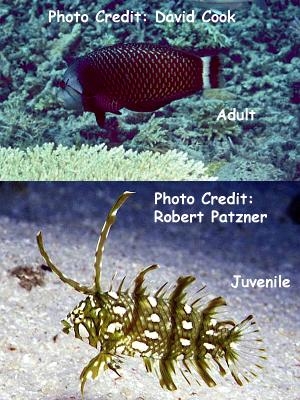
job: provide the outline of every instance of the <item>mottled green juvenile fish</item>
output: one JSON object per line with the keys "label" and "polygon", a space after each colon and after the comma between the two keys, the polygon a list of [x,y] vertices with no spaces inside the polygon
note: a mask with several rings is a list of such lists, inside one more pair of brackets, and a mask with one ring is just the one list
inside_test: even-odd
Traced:
{"label": "mottled green juvenile fish", "polygon": [[174,379],[175,369],[179,365],[180,371],[188,383],[193,369],[209,387],[216,385],[213,369],[223,376],[229,370],[235,381],[240,385],[254,377],[261,366],[261,362],[265,359],[264,352],[252,314],[239,323],[230,320],[223,320],[218,317],[218,310],[227,304],[222,297],[217,297],[203,305],[203,296],[192,301],[186,299],[186,287],[196,280],[193,276],[182,276],[177,279],[176,286],[172,292],[167,294],[165,290],[166,283],[151,296],[144,285],[145,274],[159,267],[153,264],[141,271],[135,279],[133,290],[123,289],[124,277],[116,290],[111,287],[105,292],[101,286],[102,257],[105,243],[111,227],[114,223],[119,209],[132,193],[124,192],[118,199],[109,212],[101,232],[95,254],[95,278],[91,287],[84,286],[67,277],[54,265],[44,247],[41,232],[37,236],[39,249],[47,264],[62,281],[87,297],[76,306],[63,322],[63,331],[67,334],[74,330],[75,337],[87,342],[100,352],[86,365],[81,374],[81,390],[82,396],[87,377],[95,378],[106,369],[111,369],[119,375],[119,369],[124,356],[141,356],[148,372],[155,372],[162,387],[169,390],[177,389]]}

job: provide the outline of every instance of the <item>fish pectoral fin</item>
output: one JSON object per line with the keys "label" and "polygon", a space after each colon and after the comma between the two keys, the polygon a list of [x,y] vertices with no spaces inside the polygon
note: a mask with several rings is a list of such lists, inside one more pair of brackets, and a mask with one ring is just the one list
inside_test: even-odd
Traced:
{"label": "fish pectoral fin", "polygon": [[100,353],[89,362],[85,367],[81,373],[80,377],[81,385],[81,393],[83,398],[83,393],[85,384],[88,378],[92,378],[94,379],[98,377],[101,373],[109,368],[112,361],[112,357],[110,354]]}
{"label": "fish pectoral fin", "polygon": [[110,112],[119,115],[121,114],[120,109],[123,106],[119,102],[110,96],[103,94],[92,96],[84,96],[83,101],[84,110],[95,113],[96,120],[99,126],[103,129],[105,122],[105,113]]}
{"label": "fish pectoral fin", "polygon": [[101,110],[99,110],[95,112],[95,115],[97,123],[99,127],[104,128],[105,122],[105,112]]}
{"label": "fish pectoral fin", "polygon": [[[101,110],[98,110],[94,112],[98,126],[102,128],[104,128],[105,124],[105,117],[106,119],[105,111]],[[117,112],[113,112],[114,114],[121,115],[121,112],[119,111],[115,111]]]}
{"label": "fish pectoral fin", "polygon": [[109,95],[101,93],[93,96],[84,96],[83,101],[84,110],[96,113],[98,110],[102,110],[105,112],[112,112],[110,113],[120,114],[119,110],[123,107],[123,106],[120,101]]}

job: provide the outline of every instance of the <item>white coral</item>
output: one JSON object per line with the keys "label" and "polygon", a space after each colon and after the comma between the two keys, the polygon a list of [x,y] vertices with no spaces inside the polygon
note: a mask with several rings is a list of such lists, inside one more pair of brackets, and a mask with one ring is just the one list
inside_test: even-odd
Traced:
{"label": "white coral", "polygon": [[74,147],[68,148],[60,145],[55,149],[53,143],[49,143],[42,146],[38,146],[24,150],[8,148],[0,148],[0,180],[7,180],[92,180],[198,180],[217,180],[207,174],[207,169],[202,162],[189,159],[185,153],[174,150],[169,151],[164,154],[160,154],[149,151],[138,153],[131,150],[125,150],[122,146],[110,149],[103,144],[95,146],[83,145],[79,150]]}

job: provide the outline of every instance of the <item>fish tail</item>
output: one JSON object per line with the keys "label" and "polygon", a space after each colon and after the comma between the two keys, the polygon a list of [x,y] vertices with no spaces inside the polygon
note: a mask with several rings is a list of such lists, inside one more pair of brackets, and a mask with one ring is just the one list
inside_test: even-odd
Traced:
{"label": "fish tail", "polygon": [[202,70],[202,75],[203,89],[217,88],[220,87],[220,65],[221,67],[220,57],[217,55],[212,55],[214,56],[209,56],[201,57],[203,67]]}
{"label": "fish tail", "polygon": [[259,331],[257,328],[252,315],[250,315],[240,323],[236,325],[229,331],[228,342],[225,351],[225,359],[232,376],[239,385],[242,385],[257,376],[257,372],[262,369],[263,362],[266,358],[265,354],[265,350],[262,344],[262,340],[259,336]]}

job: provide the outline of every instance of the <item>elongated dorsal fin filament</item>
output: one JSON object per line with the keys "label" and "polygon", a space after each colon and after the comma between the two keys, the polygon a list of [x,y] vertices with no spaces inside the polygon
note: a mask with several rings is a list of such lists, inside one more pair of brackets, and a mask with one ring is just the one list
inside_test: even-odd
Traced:
{"label": "elongated dorsal fin filament", "polygon": [[90,287],[79,284],[79,283],[63,274],[59,269],[52,261],[49,256],[44,247],[42,233],[38,231],[37,237],[37,241],[40,252],[45,261],[48,266],[60,279],[62,281],[70,286],[79,292],[88,295],[98,293],[100,293],[101,288],[100,285],[101,278],[102,258],[104,250],[104,245],[109,233],[111,226],[114,224],[118,210],[124,203],[134,192],[129,192],[127,191],[122,194],[115,203],[110,210],[107,216],[106,220],[104,224],[98,241],[96,249],[94,266],[95,270],[95,277],[93,285]]}
{"label": "elongated dorsal fin filament", "polygon": [[95,255],[95,259],[94,266],[95,270],[94,291],[96,293],[101,293],[101,281],[102,261],[104,249],[105,242],[108,236],[110,230],[116,219],[117,212],[120,208],[125,202],[134,192],[126,191],[120,196],[110,210],[108,214],[105,222],[102,228],[97,245]]}
{"label": "elongated dorsal fin filament", "polygon": [[81,293],[89,295],[89,294],[93,294],[93,288],[88,287],[80,284],[72,279],[63,274],[59,269],[52,261],[49,256],[44,247],[42,233],[38,231],[37,237],[37,241],[39,249],[40,252],[45,261],[48,266],[60,279],[62,281],[67,284],[73,288],[77,291]]}

